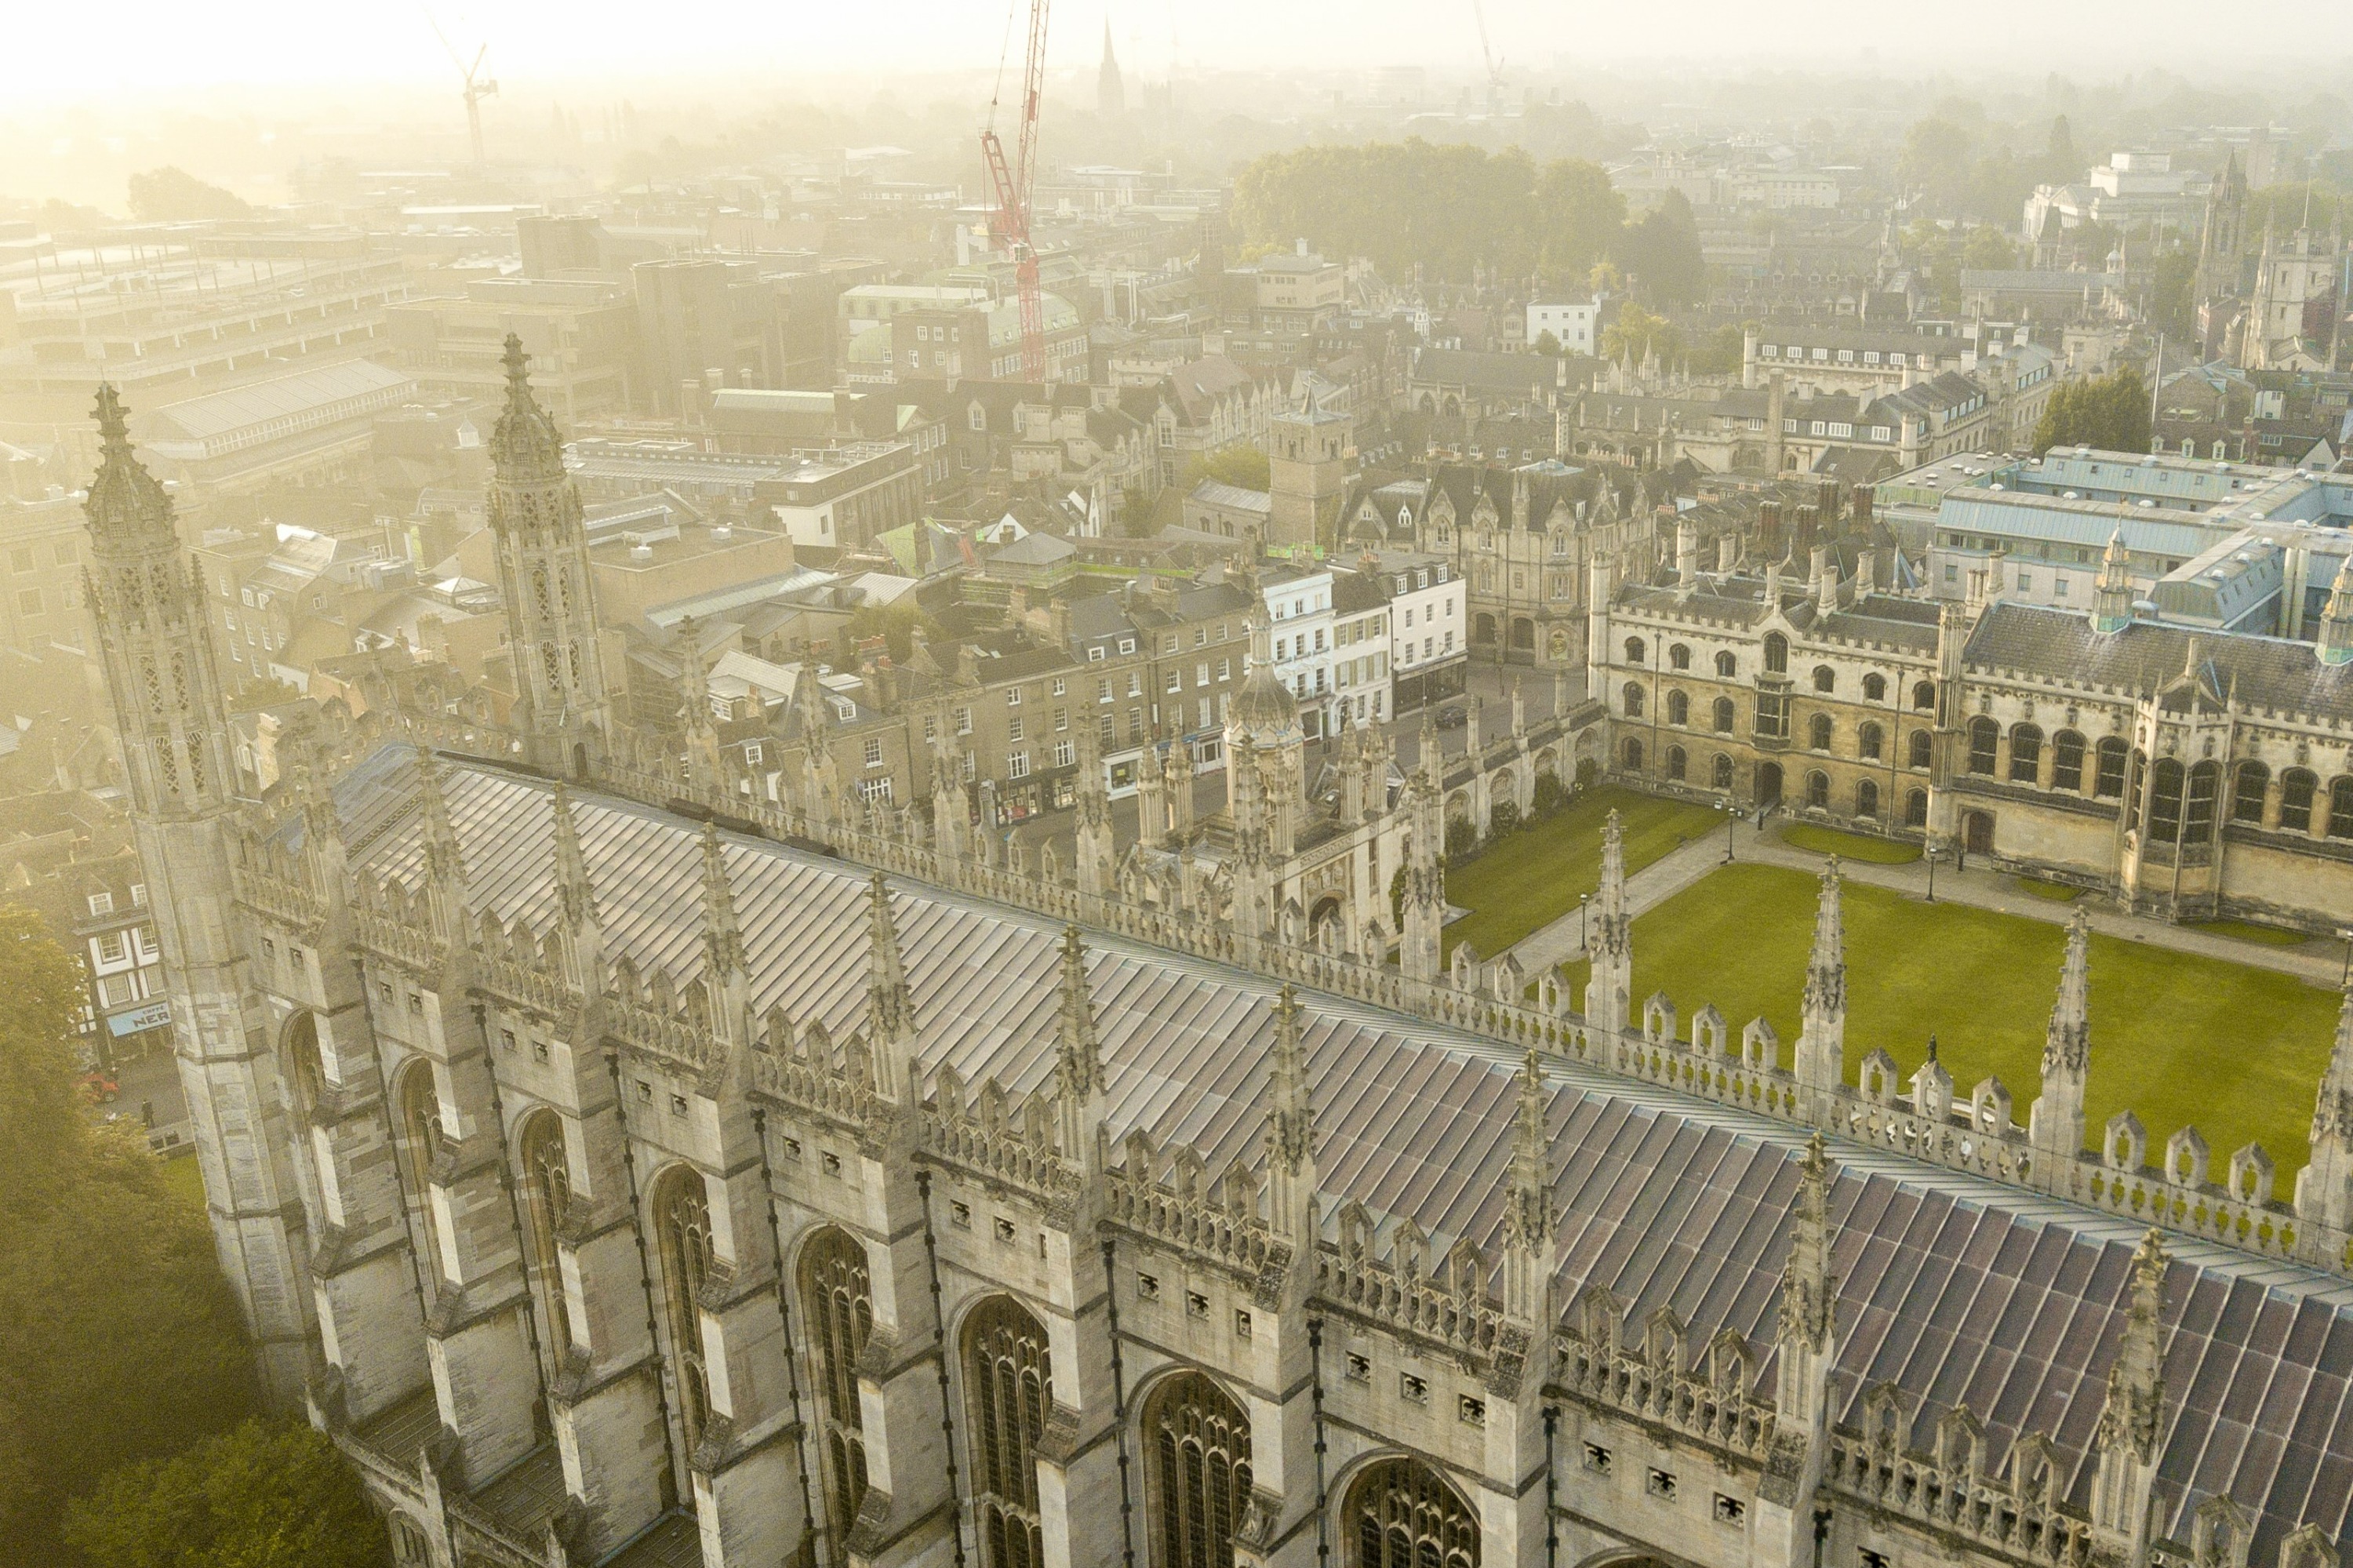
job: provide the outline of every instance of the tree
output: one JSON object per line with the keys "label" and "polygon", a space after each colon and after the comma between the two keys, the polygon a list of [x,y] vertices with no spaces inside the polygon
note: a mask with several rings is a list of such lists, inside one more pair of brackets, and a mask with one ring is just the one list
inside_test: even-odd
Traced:
{"label": "tree", "polygon": [[1621,304],[1601,338],[1601,357],[1613,362],[1624,358],[1639,363],[1654,350],[1662,363],[1672,363],[1683,357],[1684,341],[1681,331],[1668,321],[1630,302]]}
{"label": "tree", "polygon": [[1206,477],[1244,489],[1263,491],[1271,488],[1271,463],[1266,452],[1255,445],[1239,443],[1208,453],[1203,465]]}
{"label": "tree", "polygon": [[206,1221],[164,1188],[159,1162],[130,1129],[95,1125],[84,1112],[75,1084],[72,1015],[83,1001],[80,970],[25,909],[0,907],[0,1559],[45,1563],[60,1560],[56,1534],[63,1505],[116,1466],[169,1454],[244,1415],[254,1404],[251,1361]]}
{"label": "tree", "polygon": [[2151,323],[2180,344],[2190,342],[2197,337],[2195,284],[2198,264],[2197,253],[2183,248],[2161,255],[2156,264],[2150,315]]}
{"label": "tree", "polygon": [[1561,345],[1556,336],[1548,329],[1540,332],[1533,346],[1535,353],[1546,356],[1557,357],[1561,352]]}
{"label": "tree", "polygon": [[304,1425],[249,1420],[170,1459],[131,1464],[106,1476],[89,1498],[71,1505],[64,1538],[93,1563],[111,1568],[380,1568],[390,1561],[385,1521],[370,1507],[353,1473],[327,1437]]}
{"label": "tree", "polygon": [[2137,366],[2122,366],[2104,377],[2063,383],[2053,391],[2034,434],[2033,450],[2041,453],[2060,446],[2086,445],[2098,450],[2124,452],[2146,452],[2149,447],[2151,426],[2148,389]]}
{"label": "tree", "polygon": [[1956,203],[1968,179],[1974,141],[1968,131],[1948,119],[1932,117],[1915,122],[1907,131],[1897,162],[1898,175],[1905,187],[1921,192],[1934,206],[1948,211]]}
{"label": "tree", "polygon": [[1689,304],[1704,297],[1706,284],[1705,266],[1695,218],[1687,198],[1678,190],[1669,189],[1658,208],[1622,229],[1614,254],[1639,297],[1652,307]]}
{"label": "tree", "polygon": [[1999,270],[2014,268],[2017,261],[2016,251],[2007,237],[1995,228],[1981,225],[1972,228],[1961,249],[1960,264],[1967,269]]}
{"label": "tree", "polygon": [[169,165],[131,175],[128,184],[129,205],[133,217],[140,222],[168,222],[243,217],[252,215],[251,206],[225,188],[205,183],[177,167]]}
{"label": "tree", "polygon": [[2048,183],[2062,184],[2076,179],[2085,166],[2077,150],[2067,116],[2062,114],[2055,117],[2050,129],[2042,165],[2043,177]]}

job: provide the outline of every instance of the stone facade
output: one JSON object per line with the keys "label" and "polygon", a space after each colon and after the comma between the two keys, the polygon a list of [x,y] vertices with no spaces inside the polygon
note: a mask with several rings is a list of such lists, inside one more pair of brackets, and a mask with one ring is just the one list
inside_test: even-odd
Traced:
{"label": "stone facade", "polygon": [[1589,648],[1589,690],[1609,699],[1611,772],[1642,788],[1725,794],[1864,830],[1922,837],[2025,874],[2104,891],[2137,911],[2175,919],[2242,918],[2331,932],[2353,902],[2353,582],[2341,579],[2316,644],[2241,636],[2134,620],[2128,571],[2118,542],[2102,568],[2100,601],[2088,612],[2003,602],[1979,572],[1969,599],[1929,601],[1842,585],[1831,549],[1816,550],[1815,576],[1719,574],[1615,593]]}
{"label": "stone facade", "polygon": [[[1514,722],[1449,763],[1427,729],[1409,778],[1369,736],[1348,740],[1332,811],[1298,773],[1299,717],[1262,645],[1230,707],[1228,808],[1189,827],[1145,789],[1142,838],[1122,863],[1099,789],[1082,790],[1071,868],[966,842],[963,816],[860,803],[817,757],[786,800],[623,727],[567,782],[566,760],[454,705],[320,711],[269,800],[232,800],[219,697],[162,494],[131,456],[110,397],[91,505],[97,608],[124,733],[216,1234],[278,1392],[335,1436],[388,1515],[403,1564],[962,1564],[1228,1563],[1269,1568],[1585,1564],[2325,1568],[2352,1497],[2323,1372],[2353,1325],[2342,1298],[2353,1203],[2353,1009],[2340,1034],[2292,1212],[2243,1154],[2210,1184],[2201,1144],[2146,1171],[2130,1136],[2083,1156],[2084,977],[2063,975],[2040,1101],[2022,1129],[1998,1084],[1961,1102],[1933,1059],[1903,1089],[1881,1050],[1848,1082],[1839,884],[1826,876],[1793,1067],[1760,1020],[1736,1040],[1708,1006],[1683,1037],[1665,997],[1634,1007],[1618,834],[1606,842],[1597,990],[1579,1013],[1556,980],[1439,954],[1445,798],[1491,801],[1585,742],[1575,724]],[[1331,845],[1348,862],[1350,920],[1317,919],[1311,896]],[[1871,1164],[1842,1171],[1823,1129],[1872,1145]]]}

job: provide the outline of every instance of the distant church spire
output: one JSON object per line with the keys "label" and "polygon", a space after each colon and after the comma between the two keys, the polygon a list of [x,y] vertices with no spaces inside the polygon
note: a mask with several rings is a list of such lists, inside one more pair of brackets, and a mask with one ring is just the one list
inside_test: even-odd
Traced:
{"label": "distant church spire", "polygon": [[1109,19],[1106,12],[1103,32],[1103,53],[1097,85],[1097,113],[1100,118],[1112,119],[1124,115],[1125,106],[1124,80],[1114,52]]}

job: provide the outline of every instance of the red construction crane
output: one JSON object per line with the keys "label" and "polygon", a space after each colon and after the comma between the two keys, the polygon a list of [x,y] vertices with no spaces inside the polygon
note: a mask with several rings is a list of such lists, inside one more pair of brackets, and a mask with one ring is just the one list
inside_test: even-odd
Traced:
{"label": "red construction crane", "polygon": [[1047,364],[1038,262],[1031,234],[1037,129],[1042,91],[1049,0],[1029,0],[1029,18],[1020,122],[1015,159],[1010,167],[994,125],[996,100],[992,99],[990,122],[979,138],[996,193],[995,237],[1004,244],[1015,260],[1024,378],[1037,383],[1046,380]]}

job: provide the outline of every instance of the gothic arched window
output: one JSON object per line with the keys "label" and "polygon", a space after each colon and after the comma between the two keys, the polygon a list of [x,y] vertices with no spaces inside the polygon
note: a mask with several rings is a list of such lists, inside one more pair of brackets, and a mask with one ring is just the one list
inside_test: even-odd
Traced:
{"label": "gothic arched window", "polygon": [[1043,1557],[1036,1470],[1036,1446],[1052,1401],[1046,1331],[1029,1313],[1009,1297],[997,1297],[977,1307],[965,1327],[966,1417],[972,1450],[974,1503],[983,1568],[1040,1568]]}
{"label": "gothic arched window", "polygon": [[1826,714],[1817,714],[1810,718],[1809,727],[1809,744],[1813,750],[1826,751],[1832,747],[1834,737],[1834,728],[1831,717]]}
{"label": "gothic arched window", "polygon": [[[1686,778],[1686,753],[1681,746],[1670,746],[1664,752],[1666,774],[1670,780],[1680,782]],[[2353,824],[2348,824],[2348,832],[2353,832]]]}
{"label": "gothic arched window", "polygon": [[1735,703],[1728,697],[1717,697],[1713,704],[1713,727],[1716,733],[1731,734],[1735,726],[1736,711]]}
{"label": "gothic arched window", "polygon": [[1980,717],[1971,722],[1968,732],[1968,770],[1972,774],[1991,776],[1996,770],[1996,761],[2000,732],[1999,725],[1991,718]]}
{"label": "gothic arched window", "polygon": [[1830,782],[1826,774],[1819,770],[1808,772],[1806,779],[1806,800],[1809,807],[1819,810],[1827,809],[1829,804]]}
{"label": "gothic arched window", "polygon": [[1858,728],[1858,754],[1865,759],[1877,760],[1882,757],[1883,747],[1883,731],[1878,724],[1867,722]]}
{"label": "gothic arched window", "polygon": [[1887,683],[1884,676],[1875,672],[1863,676],[1862,688],[1864,696],[1867,701],[1877,703],[1884,700]]}
{"label": "gothic arched window", "polygon": [[395,1140],[396,1170],[414,1214],[417,1244],[423,1253],[418,1272],[430,1306],[444,1280],[441,1237],[428,1187],[428,1174],[444,1137],[438,1095],[430,1063],[416,1059],[404,1070],[396,1083],[397,1135]]}
{"label": "gothic arched window", "polygon": [[2282,800],[2279,825],[2284,831],[2309,832],[2313,805],[2317,785],[2316,777],[2306,768],[2290,768],[2281,775]]}
{"label": "gothic arched window", "polygon": [[1868,779],[1857,783],[1855,813],[1858,817],[1875,819],[1879,814],[1879,788],[1875,782]]}
{"label": "gothic arched window", "polygon": [[657,1251],[659,1256],[671,1374],[678,1392],[681,1425],[689,1451],[698,1443],[711,1413],[708,1373],[703,1356],[698,1298],[713,1260],[707,1188],[700,1173],[682,1164],[672,1168],[656,1184],[652,1207]]}
{"label": "gothic arched window", "polygon": [[1826,694],[1832,692],[1835,686],[1835,673],[1831,667],[1819,664],[1811,673],[1813,689],[1817,692]]}
{"label": "gothic arched window", "polygon": [[2332,782],[2330,792],[2330,805],[2327,833],[2331,838],[2353,838],[2353,778],[2341,777]]}
{"label": "gothic arched window", "polygon": [[574,1341],[557,1241],[570,1197],[570,1175],[565,1131],[560,1115],[544,1107],[527,1117],[517,1146],[525,1197],[524,1204],[532,1281],[547,1330],[549,1358],[559,1365]]}
{"label": "gothic arched window", "polygon": [[1687,694],[1680,690],[1672,690],[1667,695],[1667,719],[1669,724],[1679,726],[1687,726],[1689,719],[1689,699]]}
{"label": "gothic arched window", "polygon": [[[2210,842],[2212,839],[2221,783],[2221,764],[2206,759],[2196,764],[2189,770],[2185,805],[2184,841],[2195,844]],[[2346,836],[2353,836],[2353,823],[2348,823]],[[2332,823],[2332,835],[2337,831]]]}
{"label": "gothic arched window", "polygon": [[2072,730],[2062,730],[2052,737],[2052,784],[2053,789],[2074,793],[2081,793],[2085,749],[2084,736]]}
{"label": "gothic arched window", "polygon": [[1778,632],[1767,633],[1764,640],[1763,650],[1765,669],[1768,673],[1780,674],[1787,673],[1788,646],[1787,639]]}
{"label": "gothic arched window", "polygon": [[2095,750],[2094,798],[2116,798],[2124,792],[2127,769],[2129,748],[2122,738],[2111,736],[2098,741]]}
{"label": "gothic arched window", "polygon": [[1627,717],[1637,718],[1642,716],[1644,710],[1644,690],[1639,683],[1629,682],[1623,686],[1621,694],[1623,710]]}
{"label": "gothic arched window", "polygon": [[1925,790],[1915,789],[1906,792],[1905,809],[1905,822],[1907,827],[1924,828],[1927,820],[1928,797]]}
{"label": "gothic arched window", "polygon": [[2183,796],[2184,770],[2180,763],[2173,758],[2160,758],[2152,767],[2148,809],[2148,834],[2154,841],[2166,842],[2174,840],[2179,833]]}
{"label": "gothic arched window", "polygon": [[2268,769],[2262,762],[2247,761],[2241,764],[2236,771],[2232,811],[2232,821],[2261,824],[2269,780]]}
{"label": "gothic arched window", "polygon": [[1915,730],[1909,735],[1907,761],[1909,767],[1917,769],[1926,769],[1931,767],[1933,745],[1931,734],[1926,730]]}
{"label": "gothic arched window", "polygon": [[1936,692],[1933,683],[1923,681],[1915,684],[1912,695],[1912,705],[1915,711],[1932,711],[1936,705]]}
{"label": "gothic arched window", "polygon": [[868,1479],[857,1362],[864,1351],[872,1326],[870,1266],[864,1247],[847,1233],[830,1226],[814,1235],[802,1251],[799,1267],[802,1298],[813,1353],[832,1538],[839,1555],[864,1499]]}
{"label": "gothic arched window", "polygon": [[1630,637],[1625,640],[1624,647],[1625,660],[1629,664],[1641,665],[1646,662],[1646,648],[1643,640],[1638,637]]}
{"label": "gothic arched window", "polygon": [[1679,671],[1688,671],[1691,666],[1691,650],[1687,644],[1678,642],[1671,645],[1669,652],[1671,668]]}
{"label": "gothic arched window", "polygon": [[1164,1381],[1145,1403],[1142,1419],[1154,1568],[1232,1568],[1234,1527],[1251,1489],[1250,1436],[1247,1414],[1205,1374],[1189,1371]]}
{"label": "gothic arched window", "polygon": [[2012,727],[2010,735],[2010,780],[2015,782],[2032,784],[2038,781],[2042,736],[2039,726],[2022,723]]}
{"label": "gothic arched window", "polygon": [[1377,1462],[1362,1472],[1347,1490],[1340,1536],[1353,1558],[1349,1568],[1478,1568],[1481,1530],[1476,1517],[1442,1477],[1422,1461],[1400,1457]]}
{"label": "gothic arched window", "polygon": [[1715,657],[1715,667],[1717,677],[1721,679],[1733,679],[1736,673],[1736,658],[1731,652],[1719,652]]}
{"label": "gothic arched window", "polygon": [[1735,765],[1733,759],[1729,755],[1719,753],[1715,756],[1711,764],[1711,780],[1714,788],[1728,791],[1734,787]]}

